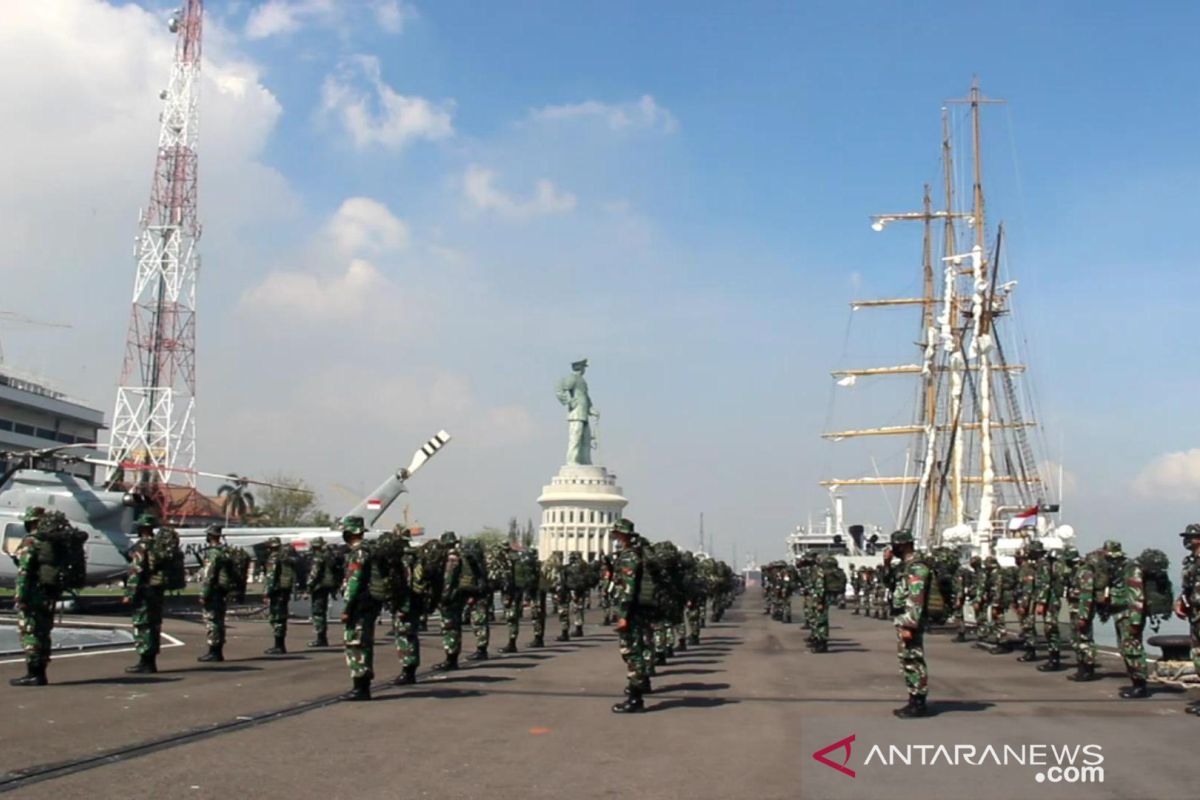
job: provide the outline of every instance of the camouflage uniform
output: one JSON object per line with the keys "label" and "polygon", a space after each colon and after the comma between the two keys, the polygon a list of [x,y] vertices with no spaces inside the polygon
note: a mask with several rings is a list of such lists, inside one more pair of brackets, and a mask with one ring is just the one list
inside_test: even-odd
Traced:
{"label": "camouflage uniform", "polygon": [[327,638],[328,610],[330,599],[335,590],[336,566],[333,554],[327,549],[325,539],[318,537],[311,542],[312,560],[309,573],[307,590],[310,596],[311,609],[310,614],[315,636],[314,640],[307,645],[311,647],[328,647],[329,643]]}
{"label": "camouflage uniform", "polygon": [[1018,659],[1024,661],[1033,661],[1036,657],[1036,629],[1035,596],[1038,571],[1037,555],[1041,546],[1041,542],[1028,542],[1024,553],[1018,555],[1017,590],[1014,594],[1013,605],[1018,617],[1021,637],[1025,653]]}
{"label": "camouflage uniform", "polygon": [[812,608],[812,629],[810,650],[815,653],[823,653],[828,651],[829,625],[829,577],[831,572],[838,569],[835,559],[831,558],[823,562],[815,562],[809,566],[808,578],[809,602]]}
{"label": "camouflage uniform", "polygon": [[342,593],[345,601],[342,617],[345,627],[343,640],[346,660],[355,687],[348,699],[370,700],[370,683],[374,676],[373,663],[375,627],[380,608],[379,602],[369,592],[372,564],[369,549],[361,537],[365,532],[361,518],[349,517],[343,520],[344,534],[350,544]]}
{"label": "camouflage uniform", "polygon": [[909,704],[897,711],[897,716],[923,716],[928,689],[928,674],[923,647],[923,637],[927,622],[925,617],[926,601],[932,574],[929,564],[915,553],[912,547],[912,534],[908,531],[899,531],[892,535],[892,546],[908,544],[909,549],[903,557],[894,590],[893,607],[899,611],[894,621],[898,636],[898,656],[909,697]]}
{"label": "camouflage uniform", "polygon": [[219,541],[220,528],[210,528],[210,542],[206,550],[200,582],[202,613],[206,628],[206,642],[209,649],[207,653],[199,658],[200,661],[223,661],[223,650],[226,640],[227,589],[222,586],[221,577],[230,569],[228,549]]}
{"label": "camouflage uniform", "polygon": [[1068,622],[1071,647],[1078,663],[1082,661],[1080,653],[1079,606],[1080,587],[1078,582],[1077,575],[1080,568],[1080,557],[1077,549],[1072,546],[1068,546],[1063,549],[1060,562],[1057,566],[1064,595],[1064,599],[1068,612]]}
{"label": "camouflage uniform", "polygon": [[1057,671],[1061,665],[1061,635],[1059,621],[1064,585],[1063,563],[1052,553],[1046,553],[1038,562],[1038,571],[1034,589],[1034,608],[1042,622],[1044,636],[1047,640],[1048,656],[1047,662],[1038,668],[1042,671]]}
{"label": "camouflage uniform", "polygon": [[266,651],[267,654],[279,654],[286,653],[286,636],[292,587],[286,585],[285,570],[295,569],[284,561],[291,558],[290,552],[286,552],[279,537],[271,537],[268,541],[269,552],[264,569],[264,592],[268,605],[268,619],[274,633],[274,646]]}
{"label": "camouflage uniform", "polygon": [[[154,585],[154,574],[151,568],[150,556],[151,536],[140,537],[127,554],[129,564],[123,601],[132,607],[135,649],[139,656],[139,664],[126,670],[128,672],[157,672],[156,658],[160,648],[160,638],[163,614],[164,588],[160,585]],[[149,520],[143,520],[144,524],[139,524],[139,535],[145,532],[154,533]]]}
{"label": "camouflage uniform", "polygon": [[463,554],[459,546],[457,536],[452,532],[443,533],[442,541],[451,548],[447,553],[443,581],[443,591],[440,603],[442,645],[446,656],[444,661],[434,667],[434,669],[457,669],[457,663],[461,650],[461,639],[465,599],[460,589],[463,567]]}
{"label": "camouflage uniform", "polygon": [[1148,676],[1148,665],[1142,639],[1146,609],[1142,567],[1136,560],[1125,558],[1118,541],[1110,540],[1105,543],[1105,554],[1110,563],[1110,575],[1109,598],[1120,649],[1132,686],[1120,691],[1123,697],[1143,697],[1147,695],[1145,688]]}
{"label": "camouflage uniform", "polygon": [[[970,559],[969,563],[961,566],[956,573],[954,582],[956,615],[958,624],[958,630],[955,640],[959,642],[965,641],[967,631],[965,610],[967,605],[971,605],[974,610],[979,591],[982,567],[982,558],[975,556]],[[977,625],[979,620],[976,615]]]}
{"label": "camouflage uniform", "polygon": [[[1196,545],[1200,540],[1200,526],[1190,523],[1182,534],[1184,546],[1190,551],[1183,561],[1180,594],[1176,602],[1175,613],[1181,618],[1187,620],[1189,627],[1191,650],[1190,654],[1196,674],[1200,676],[1200,558],[1196,554]],[[1191,714],[1200,714],[1200,700],[1190,702],[1185,711]]]}
{"label": "camouflage uniform", "polygon": [[1080,562],[1074,573],[1074,593],[1077,597],[1076,632],[1077,673],[1069,679],[1081,681],[1095,679],[1096,649],[1093,632],[1094,620],[1098,610],[1099,600],[1097,596],[1097,587],[1098,573],[1105,568],[1102,551],[1094,551]]}
{"label": "camouflage uniform", "polygon": [[644,637],[647,627],[643,610],[638,606],[639,593],[646,565],[640,536],[634,533],[633,524],[629,520],[621,519],[614,526],[613,533],[630,537],[629,546],[622,549],[618,555],[615,567],[616,592],[614,598],[614,605],[618,619],[618,634],[620,653],[627,669],[626,703],[614,707],[613,711],[637,711],[642,709],[642,694],[649,690],[649,671],[644,646]]}
{"label": "camouflage uniform", "polygon": [[409,590],[401,601],[393,606],[393,628],[397,655],[402,667],[402,673],[394,682],[401,685],[415,682],[415,673],[420,664],[420,623],[426,603],[426,594],[429,590],[427,578],[418,550],[410,546],[404,554],[404,566],[405,580]]}
{"label": "camouflage uniform", "polygon": [[861,608],[863,616],[872,616],[874,609],[873,601],[876,590],[875,570],[868,567],[864,567],[859,570],[860,582],[860,594],[858,598],[858,607]]}
{"label": "camouflage uniform", "polygon": [[59,589],[42,585],[39,576],[39,542],[35,526],[44,512],[40,506],[26,510],[25,519],[27,532],[34,527],[34,533],[23,538],[14,557],[17,564],[17,571],[14,600],[21,643],[26,659],[27,673],[25,677],[11,680],[11,685],[43,685],[47,684],[46,671],[51,658],[51,635],[54,617],[54,607],[60,595]]}
{"label": "camouflage uniform", "polygon": [[505,646],[501,648],[500,653],[517,653],[517,639],[519,634],[523,605],[524,594],[522,588],[517,582],[517,565],[516,560],[522,558],[522,554],[514,550],[509,555],[508,567],[504,574],[499,576],[498,585],[507,628],[508,640]]}
{"label": "camouflage uniform", "polygon": [[598,599],[598,605],[602,612],[602,624],[607,626],[614,621],[613,616],[611,597],[609,590],[609,586],[612,580],[613,566],[611,557],[607,555],[602,555],[599,560],[597,566],[599,572]]}

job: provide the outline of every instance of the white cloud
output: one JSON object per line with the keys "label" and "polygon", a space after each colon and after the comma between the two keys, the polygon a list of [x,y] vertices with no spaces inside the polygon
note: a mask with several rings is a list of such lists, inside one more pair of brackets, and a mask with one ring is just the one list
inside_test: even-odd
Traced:
{"label": "white cloud", "polygon": [[382,80],[380,60],[373,56],[359,55],[344,62],[336,75],[327,76],[322,89],[322,112],[338,119],[357,147],[362,148],[375,144],[398,150],[417,139],[436,141],[451,137],[454,132],[452,121],[453,102],[437,104],[421,97],[401,95]]}
{"label": "white cloud", "polygon": [[1200,448],[1194,448],[1190,450],[1167,453],[1157,457],[1144,467],[1133,482],[1134,491],[1145,498],[1180,501],[1193,501],[1200,500]]}
{"label": "white cloud", "polygon": [[496,175],[495,171],[471,164],[467,169],[463,181],[464,196],[476,209],[492,211],[511,218],[526,218],[568,212],[576,208],[577,200],[573,194],[559,190],[551,181],[544,179],[537,180],[534,196],[526,200],[520,200],[503,192],[495,186]]}
{"label": "white cloud", "polygon": [[309,273],[280,271],[271,273],[258,285],[248,290],[243,297],[243,306],[257,313],[265,313],[311,321],[323,322],[352,319],[365,313],[370,303],[386,285],[386,280],[373,265],[363,259],[353,259],[343,274],[329,278]]}
{"label": "white cloud", "polygon": [[378,0],[372,4],[376,21],[382,29],[389,33],[397,34],[402,32],[404,26],[407,21],[417,16],[416,8],[396,0]]}
{"label": "white cloud", "polygon": [[251,11],[244,30],[249,39],[258,39],[293,33],[308,22],[316,20],[333,20],[337,10],[333,0],[270,0]]}
{"label": "white cloud", "polygon": [[328,224],[327,230],[336,247],[342,252],[348,254],[378,253],[403,249],[408,245],[410,238],[408,226],[404,222],[393,215],[386,205],[367,197],[353,197],[344,201]]}
{"label": "white cloud", "polygon": [[612,104],[591,100],[573,104],[547,106],[532,112],[533,119],[541,121],[554,121],[584,119],[597,119],[613,131],[624,131],[640,129],[658,130],[664,133],[672,133],[678,129],[678,122],[671,112],[657,103],[653,97],[647,94],[636,101],[626,103]]}

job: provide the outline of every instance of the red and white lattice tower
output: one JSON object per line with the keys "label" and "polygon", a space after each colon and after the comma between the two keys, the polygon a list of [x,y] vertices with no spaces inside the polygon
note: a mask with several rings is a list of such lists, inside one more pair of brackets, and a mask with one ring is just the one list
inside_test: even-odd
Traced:
{"label": "red and white lattice tower", "polygon": [[168,28],[178,36],[169,84],[162,94],[163,105],[156,163],[149,206],[141,216],[136,248],[136,275],[124,363],[112,423],[109,459],[124,466],[109,468],[108,480],[141,485],[162,501],[164,487],[173,480],[194,485],[195,439],[195,289],[198,264],[197,167],[198,102],[201,58],[202,0],[185,0],[183,7],[172,16]]}

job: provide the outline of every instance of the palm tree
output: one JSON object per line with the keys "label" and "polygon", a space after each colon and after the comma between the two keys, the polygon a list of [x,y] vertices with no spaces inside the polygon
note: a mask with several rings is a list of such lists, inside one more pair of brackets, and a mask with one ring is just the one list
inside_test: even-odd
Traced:
{"label": "palm tree", "polygon": [[249,483],[246,478],[230,474],[233,483],[221,485],[216,492],[221,497],[225,515],[225,522],[227,526],[231,517],[244,521],[247,516],[253,514],[255,510],[255,501],[253,495],[246,491]]}

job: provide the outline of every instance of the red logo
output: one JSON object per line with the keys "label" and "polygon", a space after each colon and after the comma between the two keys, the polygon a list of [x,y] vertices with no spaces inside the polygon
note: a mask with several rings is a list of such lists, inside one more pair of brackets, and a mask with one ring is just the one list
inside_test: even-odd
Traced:
{"label": "red logo", "polygon": [[[813,753],[813,758],[817,761],[838,771],[852,778],[856,777],[856,772],[846,766],[849,762],[851,757],[851,746],[857,736],[853,734],[841,740],[825,747]],[[845,749],[845,756],[840,764],[825,758],[829,753]]]}

